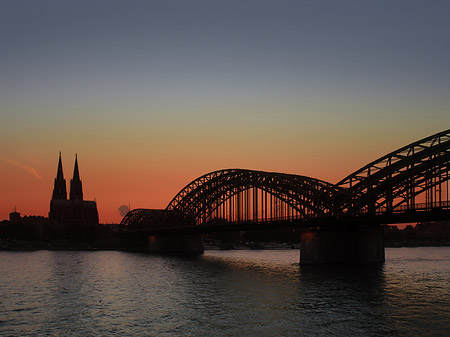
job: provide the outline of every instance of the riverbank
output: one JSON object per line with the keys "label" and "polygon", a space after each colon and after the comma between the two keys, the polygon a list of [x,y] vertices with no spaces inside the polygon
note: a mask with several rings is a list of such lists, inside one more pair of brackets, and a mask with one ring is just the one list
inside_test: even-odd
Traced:
{"label": "riverbank", "polygon": [[[19,251],[48,250],[53,250],[57,251],[62,250],[89,251],[101,250],[134,251],[133,247],[116,238],[111,238],[92,242],[84,242],[65,240],[41,241],[26,241],[22,240],[0,241],[0,250]],[[220,250],[287,250],[300,248],[300,244],[278,243],[229,243],[225,244],[221,243],[205,243],[204,249],[209,251]],[[389,248],[416,247],[446,247],[450,246],[450,242],[418,242],[412,241],[410,242],[386,242],[384,247]]]}

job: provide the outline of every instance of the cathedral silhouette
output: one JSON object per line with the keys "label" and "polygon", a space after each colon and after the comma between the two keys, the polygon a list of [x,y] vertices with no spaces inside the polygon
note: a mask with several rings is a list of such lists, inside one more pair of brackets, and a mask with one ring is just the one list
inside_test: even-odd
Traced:
{"label": "cathedral silhouette", "polygon": [[67,200],[66,181],[63,174],[62,160],[60,151],[57,175],[54,182],[53,194],[50,204],[49,220],[54,222],[62,224],[94,225],[99,223],[99,220],[96,201],[89,201],[83,200],[82,181],[81,183],[79,172],[77,154],[76,156],[73,177],[70,183],[70,198]]}

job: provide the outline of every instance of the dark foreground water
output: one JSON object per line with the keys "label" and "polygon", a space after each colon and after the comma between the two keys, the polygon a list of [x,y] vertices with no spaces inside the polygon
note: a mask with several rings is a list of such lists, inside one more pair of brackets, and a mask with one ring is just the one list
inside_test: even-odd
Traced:
{"label": "dark foreground water", "polygon": [[280,251],[209,251],[199,258],[186,258],[104,251],[93,252],[47,251],[25,252],[0,252],[0,336],[17,335],[44,335],[79,336],[83,335],[214,336],[299,336],[303,335],[340,336],[445,336],[450,334],[450,247],[434,248],[406,248],[386,249],[386,263],[382,266],[349,267],[337,266],[302,267],[298,265],[299,255],[298,250]]}

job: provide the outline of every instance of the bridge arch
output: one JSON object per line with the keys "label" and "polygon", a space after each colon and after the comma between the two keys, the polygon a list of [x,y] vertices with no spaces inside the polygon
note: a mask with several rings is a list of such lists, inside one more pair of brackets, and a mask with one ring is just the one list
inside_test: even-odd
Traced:
{"label": "bridge arch", "polygon": [[[175,196],[164,210],[134,210],[125,216],[121,224],[141,230],[160,228],[188,227],[208,223],[212,226],[214,220],[234,223],[251,222],[275,222],[283,220],[315,220],[303,223],[316,224],[315,218],[344,221],[346,217],[353,217],[363,214],[375,215],[441,208],[450,209],[449,195],[450,147],[450,130],[446,130],[412,143],[388,154],[366,165],[335,184],[305,176],[243,169],[227,169],[210,172],[190,182]],[[424,203],[416,202],[424,199]]]}
{"label": "bridge arch", "polygon": [[[181,190],[172,200],[167,207],[166,210],[175,212],[191,218],[198,224],[205,222],[216,212],[216,217],[221,218],[227,217],[240,222],[240,211],[251,212],[251,219],[267,217],[268,209],[263,207],[269,203],[257,199],[270,197],[275,199],[275,215],[278,208],[285,208],[284,217],[294,216],[301,219],[307,219],[320,216],[329,213],[332,206],[333,199],[336,189],[334,185],[324,181],[304,176],[242,169],[229,169],[211,172],[194,180]],[[242,210],[238,209],[242,202],[238,199],[244,194],[246,202],[252,204],[247,207],[242,206]],[[276,202],[281,202],[280,206],[276,206]],[[274,218],[272,209],[270,218]],[[236,205],[233,211],[233,201]],[[234,217],[228,215],[234,212]],[[262,207],[258,207],[258,201]],[[229,207],[225,206],[228,201]]]}
{"label": "bridge arch", "polygon": [[385,211],[394,211],[402,208],[413,209],[416,202],[416,197],[425,193],[425,203],[430,207],[439,207],[442,200],[442,184],[449,180],[450,158],[450,130],[446,130],[414,142],[388,154],[366,165],[338,182],[336,186],[349,192],[336,197],[337,202],[334,206],[334,212],[351,214],[364,213],[373,213]]}
{"label": "bridge arch", "polygon": [[121,222],[122,231],[128,231],[143,232],[161,229],[169,229],[180,228],[192,225],[192,223],[187,222],[185,218],[171,211],[159,209],[135,209],[128,212]]}

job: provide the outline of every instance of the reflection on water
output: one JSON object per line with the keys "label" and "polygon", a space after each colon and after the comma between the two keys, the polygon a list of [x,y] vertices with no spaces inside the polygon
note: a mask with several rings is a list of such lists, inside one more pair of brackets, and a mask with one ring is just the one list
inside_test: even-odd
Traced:
{"label": "reflection on water", "polygon": [[287,336],[310,335],[445,335],[450,317],[450,296],[448,290],[450,282],[450,248],[407,248],[386,250],[386,261],[384,265],[362,266],[298,266],[299,252],[295,250],[281,251],[210,251],[197,258],[188,258],[116,252],[62,252],[48,251],[26,252],[0,252],[0,335],[93,335],[97,334],[176,335],[283,335]]}

